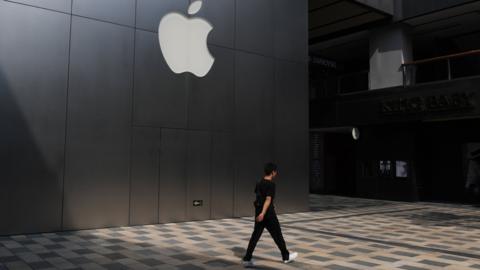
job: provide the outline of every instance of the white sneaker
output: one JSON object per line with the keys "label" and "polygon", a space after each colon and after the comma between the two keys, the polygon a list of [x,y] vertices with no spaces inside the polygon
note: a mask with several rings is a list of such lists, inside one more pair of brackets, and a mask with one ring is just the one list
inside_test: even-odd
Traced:
{"label": "white sneaker", "polygon": [[285,265],[286,264],[289,263],[293,261],[298,257],[298,253],[296,252],[291,253],[289,254],[289,258],[288,260],[284,260]]}
{"label": "white sneaker", "polygon": [[242,260],[243,266],[246,268],[253,268],[255,265],[253,259],[249,261],[246,261]]}

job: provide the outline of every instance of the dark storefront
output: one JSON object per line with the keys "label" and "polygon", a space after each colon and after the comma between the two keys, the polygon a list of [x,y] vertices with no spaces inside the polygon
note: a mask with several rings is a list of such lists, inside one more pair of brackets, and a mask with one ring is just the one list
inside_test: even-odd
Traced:
{"label": "dark storefront", "polygon": [[397,200],[417,200],[465,202],[469,200],[465,189],[468,166],[469,153],[480,147],[480,110],[478,106],[480,99],[477,90],[480,85],[480,79],[468,79],[448,82],[434,83],[406,88],[401,87],[367,92],[351,96],[340,97],[335,101],[336,117],[339,126],[355,126],[359,128],[361,136],[355,141],[349,133],[323,132],[324,153],[325,171],[325,185],[323,191],[334,194]]}
{"label": "dark storefront", "polygon": [[[480,36],[479,15],[480,1],[453,0],[423,1],[404,0],[400,1],[349,1],[349,9],[341,9],[337,2],[310,10],[310,94],[311,192],[393,200],[470,202],[472,198],[466,188],[468,172],[472,173],[472,152],[480,148]],[[336,21],[326,21],[328,17],[319,15],[337,13]],[[359,138],[353,139],[351,131],[356,127],[359,131]],[[329,33],[318,29],[332,29]],[[353,13],[359,15],[349,17]]]}

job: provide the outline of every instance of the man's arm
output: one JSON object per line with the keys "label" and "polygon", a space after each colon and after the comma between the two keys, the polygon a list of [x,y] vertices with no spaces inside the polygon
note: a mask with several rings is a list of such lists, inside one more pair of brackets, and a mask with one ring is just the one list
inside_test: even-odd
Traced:
{"label": "man's arm", "polygon": [[262,211],[257,218],[258,223],[259,222],[262,222],[267,211],[271,203],[272,198],[271,196],[267,196],[265,201],[263,207]]}

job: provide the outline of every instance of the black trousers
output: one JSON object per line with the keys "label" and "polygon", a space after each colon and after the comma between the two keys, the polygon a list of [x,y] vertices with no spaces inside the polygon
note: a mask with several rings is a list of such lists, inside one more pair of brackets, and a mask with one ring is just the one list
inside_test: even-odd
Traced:
{"label": "black trousers", "polygon": [[[254,250],[265,228],[268,230],[271,236],[281,252],[283,260],[289,260],[289,252],[286,247],[279,222],[276,214],[273,209],[268,211],[264,218],[263,222],[257,222],[255,218],[254,230],[251,236],[245,256],[243,260],[247,261],[251,260]],[[259,211],[257,209],[255,217],[259,216],[258,215]]]}

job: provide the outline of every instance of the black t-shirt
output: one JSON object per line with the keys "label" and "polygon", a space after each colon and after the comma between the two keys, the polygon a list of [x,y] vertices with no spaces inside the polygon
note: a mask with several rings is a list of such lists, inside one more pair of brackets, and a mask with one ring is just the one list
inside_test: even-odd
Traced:
{"label": "black t-shirt", "polygon": [[256,208],[262,209],[267,196],[270,196],[272,199],[268,210],[274,209],[274,205],[275,191],[275,182],[263,179],[256,183],[255,192],[256,196],[255,205]]}

